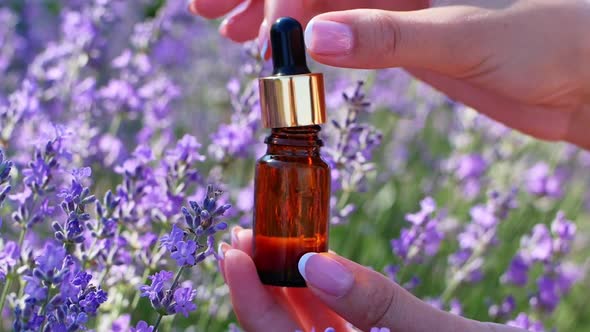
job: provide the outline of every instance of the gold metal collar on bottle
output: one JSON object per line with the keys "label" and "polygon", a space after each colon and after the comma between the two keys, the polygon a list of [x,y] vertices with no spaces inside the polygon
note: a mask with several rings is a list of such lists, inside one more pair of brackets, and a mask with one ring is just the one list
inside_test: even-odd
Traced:
{"label": "gold metal collar on bottle", "polygon": [[325,105],[323,75],[319,73],[311,73],[309,74],[287,76],[272,76],[261,78],[259,80],[261,115],[263,126],[267,128],[278,128],[300,126],[315,125],[324,123],[326,118]]}

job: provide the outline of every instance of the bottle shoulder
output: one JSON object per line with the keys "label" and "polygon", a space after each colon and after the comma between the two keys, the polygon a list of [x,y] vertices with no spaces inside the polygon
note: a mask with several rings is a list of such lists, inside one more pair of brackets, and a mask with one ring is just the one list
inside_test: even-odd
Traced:
{"label": "bottle shoulder", "polygon": [[325,160],[320,156],[288,155],[280,154],[266,154],[257,160],[257,165],[265,165],[273,167],[313,167],[324,168],[329,169],[329,166]]}

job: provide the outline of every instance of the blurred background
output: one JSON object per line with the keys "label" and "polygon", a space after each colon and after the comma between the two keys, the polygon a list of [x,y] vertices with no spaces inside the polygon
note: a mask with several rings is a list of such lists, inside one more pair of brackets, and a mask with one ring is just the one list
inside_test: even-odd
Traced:
{"label": "blurred background", "polygon": [[[128,214],[119,213],[121,228],[101,286],[108,294],[108,299],[86,325],[99,331],[125,331],[142,319],[152,325],[158,316],[146,298],[139,298],[137,287],[147,282],[146,276],[165,268],[174,269],[174,262],[154,242],[183,218],[179,207],[194,199],[201,199],[208,183],[223,188],[222,200],[233,205],[225,221],[247,227],[251,224],[253,167],[256,158],[264,154],[265,129],[260,128],[257,77],[269,74],[268,63],[262,62],[254,45],[236,45],[218,36],[216,23],[189,15],[185,0],[0,0],[0,148],[14,163],[11,195],[0,207],[2,248],[19,237],[11,218],[25,199],[24,170],[50,139],[60,138],[60,164],[63,170],[89,166],[93,174],[86,180],[91,192],[101,199],[108,190],[118,193],[132,182],[143,189],[125,202]],[[433,305],[470,318],[511,324],[535,331],[590,331],[589,281],[590,225],[590,153],[567,144],[541,142],[509,129],[448,98],[397,69],[370,71],[329,68],[312,62],[312,71],[325,73],[329,123],[323,126],[324,157],[333,168],[330,247],[340,254],[381,272]],[[225,287],[214,260],[208,260],[183,275],[196,291],[197,310],[188,316],[164,317],[160,330],[195,331],[239,330]],[[51,221],[65,218],[60,209],[46,214],[47,220],[27,232],[24,242],[32,253],[43,247],[44,239],[52,239]],[[4,278],[0,286],[8,289],[0,329],[11,330],[20,293],[18,283],[7,286]],[[183,147],[191,156],[182,177],[169,165],[169,157]],[[139,164],[153,176],[150,181],[132,177]],[[56,186],[71,181],[60,172],[55,176]],[[48,204],[59,205],[58,198],[48,196]],[[138,157],[147,147],[150,158]],[[228,241],[229,233],[217,236]],[[92,275],[101,274],[98,265]]]}

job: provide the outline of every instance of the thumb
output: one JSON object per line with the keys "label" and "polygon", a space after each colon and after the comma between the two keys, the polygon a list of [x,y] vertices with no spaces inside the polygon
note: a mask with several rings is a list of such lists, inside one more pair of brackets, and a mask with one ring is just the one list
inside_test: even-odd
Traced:
{"label": "thumb", "polygon": [[306,45],[313,58],[322,63],[340,67],[361,68],[412,67],[426,69],[453,76],[467,75],[481,65],[486,56],[486,51],[492,48],[488,46],[494,36],[487,28],[490,15],[482,15],[482,20],[473,17],[481,14],[482,9],[471,7],[450,6],[413,11],[402,12],[367,9],[361,9],[327,13],[316,16],[309,22],[305,32]]}
{"label": "thumb", "polygon": [[[363,330],[369,330],[373,327],[388,328],[393,331],[404,331],[408,332],[429,331],[445,332],[458,331],[470,332],[481,331],[493,331],[488,325],[460,317],[437,309],[421,301],[413,296],[404,289],[378,273],[334,254],[328,253],[307,253],[299,260],[299,271],[305,279],[309,288],[317,297],[338,314],[357,327]],[[510,332],[519,330],[506,327],[494,327],[496,331]]]}

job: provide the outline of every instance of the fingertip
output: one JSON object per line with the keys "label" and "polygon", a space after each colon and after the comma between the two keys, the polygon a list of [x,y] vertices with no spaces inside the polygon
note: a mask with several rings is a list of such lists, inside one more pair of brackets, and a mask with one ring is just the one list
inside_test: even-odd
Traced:
{"label": "fingertip", "polygon": [[305,253],[300,259],[298,263],[298,267],[299,273],[304,277],[302,278],[307,279],[306,277],[305,268],[306,270],[306,265],[309,259],[310,258],[314,255],[318,254],[314,252],[308,252],[310,253]]}
{"label": "fingertip", "polygon": [[265,18],[260,26],[259,31],[259,33],[257,39],[257,43],[259,50],[259,54],[262,60],[267,60],[269,56],[269,29],[268,20]]}
{"label": "fingertip", "polygon": [[239,243],[237,242],[239,241],[238,234],[243,228],[240,226],[239,225],[232,227],[232,228],[230,232],[231,236],[231,244],[233,247],[237,247]]}
{"label": "fingertip", "polygon": [[251,0],[244,2],[229,13],[221,25],[219,31],[222,35],[236,42],[243,42],[256,39],[259,31],[255,27],[259,26],[263,20],[264,10],[264,1],[257,1]]}
{"label": "fingertip", "polygon": [[239,282],[245,278],[249,280],[256,280],[251,276],[256,276],[257,280],[256,270],[253,262],[249,256],[242,251],[234,248],[231,248],[224,253],[224,258],[223,262],[224,270],[226,281],[231,287],[234,283]]}
{"label": "fingertip", "polygon": [[195,15],[199,15],[199,13],[196,7],[195,1],[190,1],[188,7],[189,12],[190,12]]}
{"label": "fingertip", "polygon": [[219,258],[218,261],[218,268],[224,280],[226,280],[225,275],[225,267],[224,265],[225,253],[232,248],[231,247],[230,245],[224,242],[220,242],[218,246],[217,253]]}
{"label": "fingertip", "polygon": [[227,38],[229,38],[228,33],[228,26],[229,18],[225,18],[221,23],[218,29],[218,32],[223,36]]}
{"label": "fingertip", "polygon": [[240,227],[239,229],[232,233],[232,246],[236,249],[238,249],[244,252],[251,257],[252,251],[253,231],[250,229],[244,229]]}
{"label": "fingertip", "polygon": [[226,0],[222,1],[218,0],[192,0],[189,6],[190,11],[195,14],[204,17],[208,19],[215,19],[225,15],[237,6],[244,2],[241,0]]}
{"label": "fingertip", "polygon": [[232,248],[230,245],[224,242],[220,242],[218,245],[218,251],[217,249],[218,256],[221,261],[223,261],[225,256],[225,253]]}

